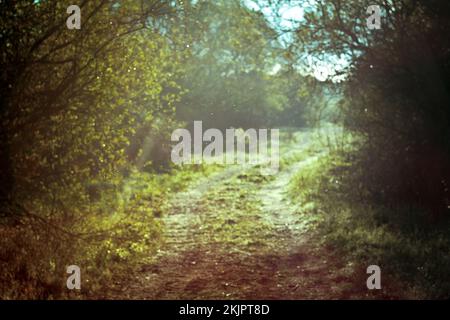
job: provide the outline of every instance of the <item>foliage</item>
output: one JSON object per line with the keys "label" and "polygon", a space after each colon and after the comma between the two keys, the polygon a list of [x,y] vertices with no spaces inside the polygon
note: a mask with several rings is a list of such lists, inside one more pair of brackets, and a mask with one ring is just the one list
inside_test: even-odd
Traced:
{"label": "foliage", "polygon": [[[415,290],[424,296],[448,297],[445,271],[449,265],[447,253],[450,199],[450,40],[450,6],[445,0],[301,1],[304,16],[284,29],[279,14],[283,7],[293,7],[292,1],[259,1],[252,6],[241,0],[196,1],[192,0],[161,1],[109,0],[81,1],[82,30],[69,30],[66,25],[68,1],[0,1],[0,269],[0,298],[68,298],[64,276],[67,265],[76,264],[83,267],[83,291],[74,298],[112,288],[113,274],[126,272],[144,258],[151,257],[161,242],[161,218],[171,197],[195,178],[219,168],[194,166],[179,170],[169,164],[172,130],[202,119],[205,127],[226,128],[309,126],[338,123],[345,127],[339,132],[333,125],[324,127],[332,154],[304,169],[293,180],[292,195],[301,199],[300,212],[315,216],[304,220],[315,221],[329,241],[359,259],[373,258],[405,278],[418,277]],[[210,226],[230,241],[251,231],[252,217],[236,230],[232,221],[222,216]],[[319,83],[306,64],[318,60],[335,67],[331,79]],[[370,5],[379,5],[384,13],[381,30],[368,30],[366,9]],[[301,154],[291,153],[281,161],[281,170],[315,157],[315,147]],[[240,213],[256,211],[257,205],[239,201],[249,196],[241,189],[235,202]],[[266,180],[258,176],[251,181],[243,173],[236,178],[242,183],[263,184]],[[275,13],[271,18],[263,7]]]}
{"label": "foliage", "polygon": [[288,72],[288,62],[283,57],[283,49],[278,40],[278,33],[270,26],[263,13],[251,10],[238,0],[226,1],[200,1],[189,7],[189,18],[187,24],[190,55],[186,75],[181,82],[187,93],[179,103],[177,113],[179,118],[189,122],[201,119],[207,127],[224,128],[232,126],[245,128],[267,126],[277,124],[289,117],[294,125],[303,125],[302,114],[306,103],[300,98],[300,87],[305,91],[307,87],[299,73],[292,68]]}
{"label": "foliage", "polygon": [[[425,1],[348,1],[330,0],[317,2],[306,11],[304,23],[298,28],[292,50],[300,54],[307,52],[326,61],[336,57],[346,56],[348,76],[344,88],[344,100],[340,104],[346,127],[364,137],[358,155],[353,164],[360,169],[360,182],[365,186],[375,200],[387,205],[411,206],[411,210],[420,210],[432,220],[437,221],[447,215],[450,196],[448,186],[450,179],[449,117],[450,113],[448,96],[449,86],[448,53],[449,43],[445,34],[450,28],[448,21],[450,7],[446,1],[435,1],[431,4]],[[382,27],[379,31],[367,29],[365,11],[369,5],[379,5],[383,11]]]}
{"label": "foliage", "polygon": [[[447,281],[450,264],[448,249],[450,243],[448,223],[437,227],[430,227],[411,212],[407,215],[398,208],[390,208],[371,201],[367,187],[358,184],[358,173],[354,171],[350,157],[346,154],[334,152],[312,163],[298,172],[291,182],[290,194],[299,204],[298,214],[305,215],[309,220],[313,220],[324,242],[346,255],[349,260],[364,265],[378,264],[389,281],[401,280],[404,285],[403,292],[411,298],[449,298],[450,288]],[[384,282],[389,286],[393,284]]]}
{"label": "foliage", "polygon": [[[130,171],[135,162],[129,151],[130,145],[137,140],[137,131],[149,130],[156,136],[176,125],[174,114],[174,103],[179,99],[181,90],[174,80],[182,70],[180,65],[183,55],[171,49],[173,42],[158,29],[157,20],[162,25],[172,8],[163,2],[156,0],[141,5],[134,1],[121,1],[114,4],[108,1],[83,1],[80,5],[82,12],[82,30],[68,30],[65,25],[69,3],[65,1],[26,1],[4,2],[0,3],[1,49],[1,131],[2,187],[1,198],[1,233],[2,289],[0,295],[5,298],[58,298],[65,284],[63,276],[67,265],[78,264],[84,267],[87,290],[92,290],[108,277],[112,262],[138,256],[139,252],[153,253],[158,241],[160,227],[153,217],[154,210],[159,210],[157,205],[147,207],[143,204],[124,207],[118,199],[125,181],[124,172]],[[150,159],[142,156],[146,145],[141,143],[134,151],[143,164]],[[153,193],[162,189],[157,183],[153,183]]]}

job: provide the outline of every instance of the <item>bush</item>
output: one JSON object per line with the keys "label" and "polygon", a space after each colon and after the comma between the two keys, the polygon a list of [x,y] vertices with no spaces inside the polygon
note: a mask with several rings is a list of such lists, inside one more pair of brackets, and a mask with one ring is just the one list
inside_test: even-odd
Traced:
{"label": "bush", "polygon": [[[61,211],[48,216],[31,213],[24,208],[16,208],[22,212],[21,217],[12,219],[4,217],[0,219],[0,299],[46,299],[75,298],[101,298],[106,291],[112,288],[111,284],[115,277],[128,273],[145,259],[150,259],[160,245],[163,226],[159,218],[163,215],[171,194],[181,190],[191,181],[215,170],[214,165],[207,168],[200,166],[180,170],[176,170],[163,174],[148,173],[136,171],[131,172],[129,177],[115,186],[101,189],[101,196],[84,207],[85,213],[73,207],[71,215],[65,215]],[[65,268],[70,265],[80,266],[82,283],[80,292],[67,290],[66,286],[67,274]]]}
{"label": "bush", "polygon": [[450,243],[450,223],[443,223],[438,227],[430,228],[428,223],[419,224],[419,220],[423,217],[423,211],[419,208],[412,210],[399,207],[387,207],[373,201],[367,188],[360,183],[358,172],[351,162],[352,158],[338,153],[333,153],[304,168],[292,179],[291,194],[300,204],[299,213],[307,216],[313,221],[324,238],[324,243],[331,245],[353,259],[364,265],[377,264],[383,267],[383,271],[402,281],[405,285],[405,294],[415,298],[450,298],[450,286],[448,282],[448,271],[450,267],[450,257],[448,250]]}

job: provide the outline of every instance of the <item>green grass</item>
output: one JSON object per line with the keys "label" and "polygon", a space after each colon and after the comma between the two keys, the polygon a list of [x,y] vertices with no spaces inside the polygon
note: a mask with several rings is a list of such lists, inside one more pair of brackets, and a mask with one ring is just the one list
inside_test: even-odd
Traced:
{"label": "green grass", "polygon": [[347,258],[365,265],[378,264],[384,272],[401,281],[409,297],[420,298],[450,298],[450,229],[449,224],[431,228],[420,224],[409,215],[405,215],[402,209],[386,208],[368,201],[364,187],[356,183],[354,167],[341,156],[330,154],[301,169],[291,181],[290,195],[299,205],[298,214],[313,216],[318,231],[322,237],[324,243],[332,246],[343,253]]}
{"label": "green grass", "polygon": [[[134,172],[121,184],[109,184],[107,188],[99,191],[99,196],[92,201],[87,200],[84,207],[70,207],[70,214],[63,219],[58,215],[35,221],[25,217],[16,225],[0,220],[0,266],[2,270],[0,277],[0,299],[21,299],[100,298],[111,288],[115,278],[128,273],[145,259],[153,256],[162,243],[163,224],[160,219],[165,213],[166,204],[170,199],[171,195],[185,188],[190,182],[208,175],[221,168],[217,166],[187,166],[164,174]],[[70,291],[65,288],[66,267],[73,264],[78,265],[82,271],[81,290]],[[38,227],[32,227],[38,222]]]}

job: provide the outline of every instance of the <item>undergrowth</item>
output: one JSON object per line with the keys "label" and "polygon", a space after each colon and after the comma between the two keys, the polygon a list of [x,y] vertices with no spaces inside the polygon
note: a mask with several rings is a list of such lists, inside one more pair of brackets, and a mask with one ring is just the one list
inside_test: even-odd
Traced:
{"label": "undergrowth", "polygon": [[[94,200],[81,202],[84,206],[65,208],[68,212],[61,212],[61,207],[55,207],[54,212],[28,212],[26,207],[17,208],[23,215],[12,220],[5,217],[0,217],[0,267],[3,271],[0,275],[0,299],[62,299],[101,298],[114,282],[115,277],[128,272],[146,257],[154,255],[162,240],[162,225],[160,219],[164,214],[164,206],[172,194],[184,188],[190,181],[208,174],[217,169],[213,166],[192,166],[162,174],[138,172],[133,173],[119,184],[98,190]],[[70,274],[65,272],[68,265],[78,265],[81,271],[81,290],[67,290],[66,282]],[[80,197],[88,197],[80,192]]]}
{"label": "undergrowth", "polygon": [[445,223],[430,225],[420,220],[420,214],[413,208],[387,207],[369,200],[367,190],[358,181],[358,168],[352,164],[351,156],[333,152],[302,168],[291,181],[290,194],[299,205],[298,214],[314,215],[317,229],[325,244],[330,245],[343,253],[350,259],[358,262],[363,265],[379,265],[385,275],[399,279],[404,285],[405,296],[416,298],[450,298],[450,292],[450,224]]}

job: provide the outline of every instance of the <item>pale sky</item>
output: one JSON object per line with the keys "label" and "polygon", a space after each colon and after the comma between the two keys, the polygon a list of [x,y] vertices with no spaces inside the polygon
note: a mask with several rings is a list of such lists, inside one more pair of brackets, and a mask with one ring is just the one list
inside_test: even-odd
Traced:
{"label": "pale sky", "polygon": [[[303,1],[293,1],[289,4],[282,5],[277,11],[282,21],[276,21],[273,17],[275,8],[268,6],[266,0],[244,0],[244,3],[250,8],[254,10],[259,10],[264,13],[267,19],[274,29],[279,30],[291,29],[294,30],[297,24],[303,20],[305,8],[309,7],[310,9],[313,2],[305,0]],[[342,81],[346,76],[333,76],[336,71],[340,71],[348,65],[348,61],[344,58],[330,57],[326,61],[320,61],[307,56],[306,61],[302,61],[303,69],[307,68],[307,71],[303,71],[316,77],[318,80],[323,81],[327,79],[327,74],[331,77],[333,81]],[[288,33],[279,38],[283,41],[288,42],[292,41],[292,34]],[[274,72],[275,72],[280,68],[275,65]]]}

